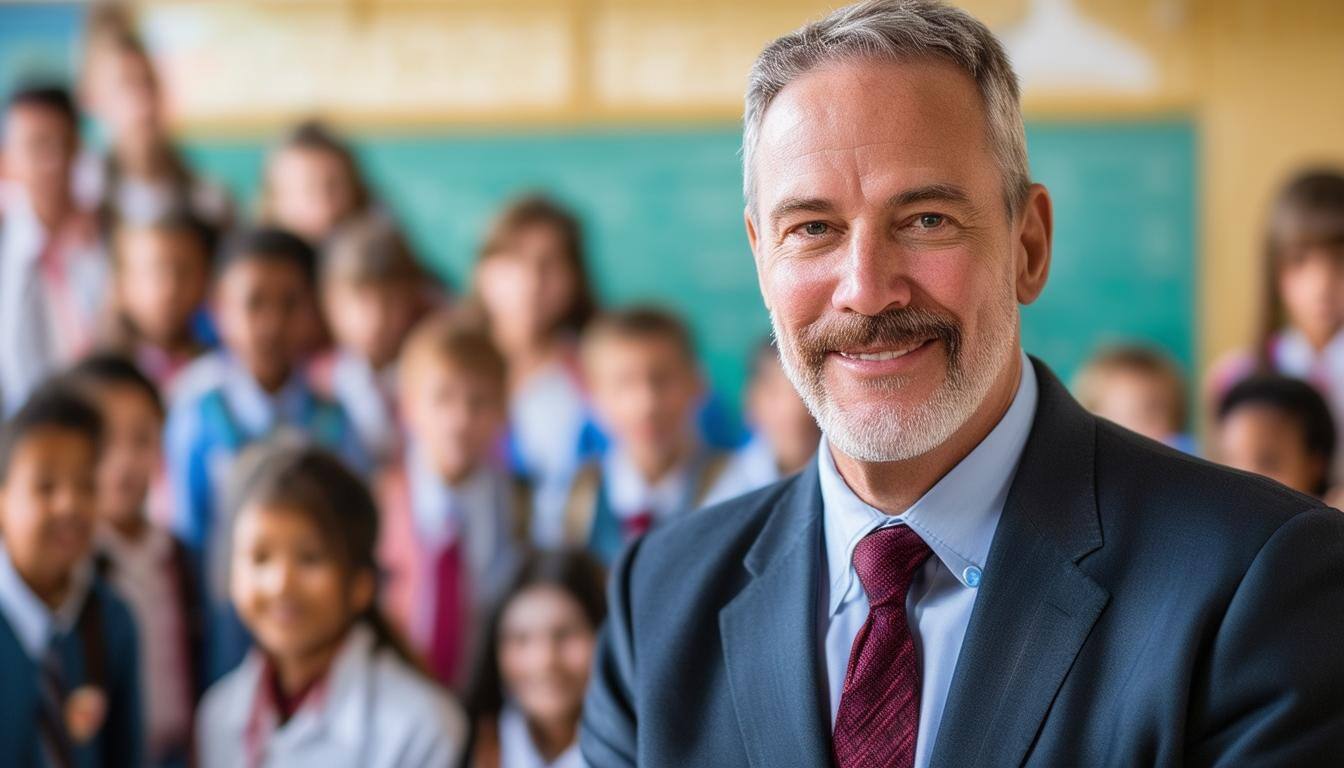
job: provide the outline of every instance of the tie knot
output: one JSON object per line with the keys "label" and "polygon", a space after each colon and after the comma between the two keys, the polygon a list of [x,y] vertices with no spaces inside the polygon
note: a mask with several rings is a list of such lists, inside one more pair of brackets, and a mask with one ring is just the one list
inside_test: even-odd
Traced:
{"label": "tie knot", "polygon": [[871,607],[883,606],[896,600],[896,607],[904,608],[904,599],[916,571],[930,556],[931,550],[915,531],[904,524],[880,529],[867,535],[856,545],[852,560],[856,573],[868,596]]}

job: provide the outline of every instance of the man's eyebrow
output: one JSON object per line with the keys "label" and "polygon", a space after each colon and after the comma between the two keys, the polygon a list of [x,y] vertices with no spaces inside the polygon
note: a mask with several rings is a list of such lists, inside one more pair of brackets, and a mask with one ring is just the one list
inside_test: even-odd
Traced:
{"label": "man's eyebrow", "polygon": [[922,202],[936,201],[963,204],[970,204],[970,198],[966,191],[960,187],[952,184],[937,183],[922,186],[903,191],[889,198],[886,205],[891,208],[898,208]]}
{"label": "man's eyebrow", "polygon": [[808,198],[794,197],[785,199],[775,206],[770,213],[769,220],[772,229],[776,227],[780,220],[792,214],[801,212],[820,213],[832,213],[836,209],[831,202],[821,198]]}

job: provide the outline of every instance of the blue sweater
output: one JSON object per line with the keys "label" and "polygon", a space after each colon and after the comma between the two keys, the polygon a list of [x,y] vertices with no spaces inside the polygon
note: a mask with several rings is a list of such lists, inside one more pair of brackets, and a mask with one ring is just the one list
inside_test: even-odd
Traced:
{"label": "blue sweater", "polygon": [[[95,620],[102,624],[91,637],[101,641],[100,652],[104,679],[95,682],[85,651],[85,637],[78,626],[58,639],[63,672],[69,691],[100,682],[107,701],[106,717],[101,727],[91,739],[74,747],[75,765],[81,768],[137,766],[143,762],[143,741],[138,649],[135,625],[127,607],[99,580],[92,586],[87,599],[95,602],[88,610],[99,612]],[[38,664],[26,653],[4,615],[0,613],[0,707],[0,766],[42,766],[43,761],[38,729],[40,701]]]}

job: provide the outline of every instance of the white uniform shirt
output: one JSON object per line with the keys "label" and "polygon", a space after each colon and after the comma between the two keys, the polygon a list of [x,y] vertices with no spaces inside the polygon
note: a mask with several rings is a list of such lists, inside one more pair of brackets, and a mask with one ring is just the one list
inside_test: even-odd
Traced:
{"label": "white uniform shirt", "polygon": [[349,634],[324,683],[325,690],[314,693],[284,725],[272,730],[261,745],[249,745],[249,733],[263,680],[264,661],[256,650],[206,693],[197,716],[198,761],[202,768],[249,768],[249,755],[255,750],[260,756],[259,765],[280,768],[449,768],[456,765],[465,742],[466,720],[460,708],[442,689],[407,666],[389,649],[376,649],[371,629],[358,624]]}

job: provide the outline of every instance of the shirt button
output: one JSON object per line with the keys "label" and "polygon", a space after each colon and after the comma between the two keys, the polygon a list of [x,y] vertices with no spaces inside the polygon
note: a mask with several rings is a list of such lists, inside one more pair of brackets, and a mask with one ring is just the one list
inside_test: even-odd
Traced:
{"label": "shirt button", "polygon": [[982,576],[982,572],[980,568],[973,566],[968,566],[963,573],[963,577],[966,584],[975,589],[979,586]]}

